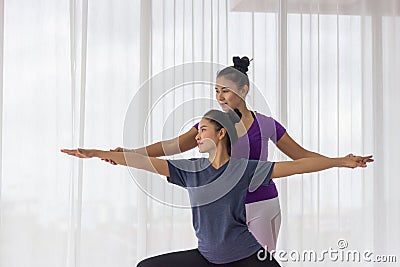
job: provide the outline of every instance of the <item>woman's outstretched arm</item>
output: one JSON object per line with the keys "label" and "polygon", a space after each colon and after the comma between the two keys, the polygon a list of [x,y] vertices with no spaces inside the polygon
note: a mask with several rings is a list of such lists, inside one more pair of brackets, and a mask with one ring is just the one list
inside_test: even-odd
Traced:
{"label": "woman's outstretched arm", "polygon": [[120,147],[110,151],[121,152],[123,151],[128,152],[133,152],[137,153],[151,157],[156,157],[167,156],[182,153],[191,149],[195,148],[197,145],[195,138],[197,134],[197,130],[193,127],[185,133],[175,138],[168,140],[157,142],[153,144],[144,147],[133,149],[124,149]]}
{"label": "woman's outstretched arm", "polygon": [[[294,140],[293,140],[287,132],[285,132],[281,138],[280,138],[276,144],[276,145],[283,153],[289,157],[294,160],[302,159],[303,158],[317,157],[321,157],[328,158],[325,156],[320,154],[306,149],[300,145]],[[364,158],[364,163],[374,162],[373,161],[373,159],[365,157]],[[349,154],[348,156],[353,156],[353,154]]]}
{"label": "woman's outstretched arm", "polygon": [[[175,138],[168,140],[157,142],[144,147],[133,149],[128,149],[120,147],[114,148],[109,151],[117,152],[136,153],[147,156],[152,157],[156,157],[167,156],[182,153],[191,149],[195,148],[197,145],[195,138],[197,134],[197,130],[193,127],[185,133]],[[105,161],[115,165],[118,164],[112,161],[112,160],[104,159]]]}
{"label": "woman's outstretched arm", "polygon": [[294,140],[291,137],[286,131],[276,143],[276,146],[286,155],[292,159],[295,160],[303,158],[316,157],[326,157],[318,153],[310,151],[306,149],[300,145]]}
{"label": "woman's outstretched arm", "polygon": [[105,160],[111,161],[116,163],[116,164],[129,166],[134,168],[141,169],[162,175],[167,177],[170,175],[167,161],[157,158],[144,156],[140,154],[129,152],[131,153],[117,152],[107,151],[92,149],[79,149],[62,149],[61,152],[74,156],[81,158],[91,158],[96,157]]}
{"label": "woman's outstretched arm", "polygon": [[335,167],[342,167],[353,168],[360,167],[364,168],[367,167],[366,161],[372,160],[372,156],[363,157],[359,156],[345,156],[347,157],[335,158],[319,157],[309,158],[305,158],[297,160],[284,162],[278,162],[274,164],[274,168],[271,175],[271,178],[285,177],[297,174],[316,172],[324,170]]}

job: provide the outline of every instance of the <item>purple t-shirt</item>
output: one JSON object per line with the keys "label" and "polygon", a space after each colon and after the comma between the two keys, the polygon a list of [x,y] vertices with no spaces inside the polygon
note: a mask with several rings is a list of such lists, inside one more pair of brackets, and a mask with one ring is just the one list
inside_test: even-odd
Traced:
{"label": "purple t-shirt", "polygon": [[[255,119],[245,135],[239,137],[232,150],[232,157],[237,158],[244,158],[252,160],[256,160],[267,161],[268,155],[268,141],[270,140],[276,143],[284,134],[286,130],[281,124],[272,118],[255,112]],[[261,186],[256,190],[252,192],[248,192],[245,201],[246,204],[274,198],[278,196],[278,191],[273,181],[271,180],[269,185]],[[198,130],[198,123],[193,126]]]}

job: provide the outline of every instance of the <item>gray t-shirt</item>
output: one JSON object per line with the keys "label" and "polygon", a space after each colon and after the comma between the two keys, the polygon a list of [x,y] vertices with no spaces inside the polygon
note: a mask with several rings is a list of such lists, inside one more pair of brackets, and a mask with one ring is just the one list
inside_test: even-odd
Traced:
{"label": "gray t-shirt", "polygon": [[192,210],[193,225],[198,239],[198,248],[201,254],[210,262],[216,264],[230,263],[251,256],[259,250],[261,246],[249,231],[246,223],[245,198],[248,190],[253,191],[261,184],[265,185],[269,183],[274,163],[270,162],[231,158],[226,164],[217,169],[212,166],[207,158],[197,158],[199,159],[168,160],[170,174],[167,178],[169,182],[188,189]]}

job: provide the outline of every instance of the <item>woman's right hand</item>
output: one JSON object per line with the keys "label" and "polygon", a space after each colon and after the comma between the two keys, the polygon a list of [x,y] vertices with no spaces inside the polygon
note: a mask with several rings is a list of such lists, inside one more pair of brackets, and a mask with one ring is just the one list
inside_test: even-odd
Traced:
{"label": "woman's right hand", "polygon": [[[124,152],[124,148],[120,147],[118,147],[114,149],[110,149],[111,152]],[[109,159],[101,159],[113,165],[117,165],[118,164],[113,161]]]}

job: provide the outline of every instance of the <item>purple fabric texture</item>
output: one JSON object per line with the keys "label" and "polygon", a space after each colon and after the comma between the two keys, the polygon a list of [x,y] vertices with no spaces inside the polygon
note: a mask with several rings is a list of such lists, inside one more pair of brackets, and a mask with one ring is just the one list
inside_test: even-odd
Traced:
{"label": "purple fabric texture", "polygon": [[[281,124],[272,118],[255,112],[255,119],[245,135],[239,137],[232,150],[232,157],[237,158],[244,158],[252,160],[256,160],[267,161],[268,157],[268,141],[270,140],[276,143],[285,134],[286,130]],[[246,198],[246,204],[274,198],[278,196],[278,191],[273,181],[271,180],[269,185],[261,186],[253,192],[248,192]],[[198,129],[198,122],[192,127]]]}

